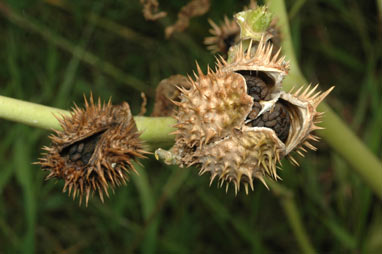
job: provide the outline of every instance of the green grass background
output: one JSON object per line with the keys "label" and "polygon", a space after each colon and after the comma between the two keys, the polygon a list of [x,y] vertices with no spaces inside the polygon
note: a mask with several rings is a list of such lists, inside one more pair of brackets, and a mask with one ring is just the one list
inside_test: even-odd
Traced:
{"label": "green grass background", "polygon": [[[144,168],[139,167],[140,177],[133,176],[128,185],[120,188],[103,204],[96,198],[90,201],[88,209],[61,193],[63,181],[44,181],[45,172],[31,162],[37,161],[43,145],[49,145],[48,132],[0,119],[0,253],[301,253],[280,203],[280,199],[256,181],[255,190],[247,196],[241,191],[236,198],[233,192],[226,193],[214,184],[208,188],[209,179],[207,175],[199,177],[196,169],[184,169],[166,166],[153,158],[143,161]],[[197,60],[205,71],[207,64],[214,65],[214,56],[209,53],[203,44],[204,37],[208,36],[208,17],[217,22],[241,9],[248,1],[211,1],[211,9],[206,15],[192,19],[190,26],[184,33],[175,34],[169,41],[164,38],[164,27],[175,22],[179,9],[188,1],[182,0],[160,1],[160,9],[168,12],[167,18],[154,22],[144,21],[139,0],[68,1],[2,0],[0,6],[0,94],[37,103],[68,109],[75,103],[82,104],[82,94],[92,93],[106,100],[111,96],[114,104],[128,100],[135,115],[140,111],[140,89],[148,95],[148,114],[152,111],[154,90],[159,81],[173,74],[191,74]],[[382,159],[382,1],[332,0],[295,1],[287,0],[287,4],[294,47],[304,74],[311,83],[319,82],[322,91],[335,84],[336,88],[326,100],[377,156]],[[301,166],[296,168],[283,160],[282,184],[292,191],[309,238],[318,253],[382,253],[382,203],[350,168],[323,140],[317,152],[309,152],[304,159],[299,158]],[[64,3],[65,8],[59,7],[54,3]]]}

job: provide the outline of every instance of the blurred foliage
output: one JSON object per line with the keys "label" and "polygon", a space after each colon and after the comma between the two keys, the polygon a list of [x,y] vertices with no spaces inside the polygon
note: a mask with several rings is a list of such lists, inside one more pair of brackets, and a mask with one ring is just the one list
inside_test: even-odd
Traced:
{"label": "blurred foliage", "polygon": [[[0,253],[255,253],[300,253],[277,197],[256,182],[254,191],[247,196],[241,191],[236,198],[232,192],[226,193],[214,185],[208,188],[209,176],[198,177],[196,169],[181,169],[164,165],[152,158],[143,162],[139,177],[133,176],[128,186],[119,188],[103,205],[97,198],[91,201],[87,209],[60,192],[64,182],[44,181],[45,173],[32,163],[38,158],[42,145],[48,145],[47,132],[0,119]],[[160,1],[160,9],[169,13],[166,18],[154,22],[144,21],[139,0],[68,1],[56,0],[8,0],[0,2],[0,89],[2,95],[62,108],[71,108],[73,101],[82,104],[82,94],[92,92],[106,101],[111,95],[115,104],[125,100],[129,102],[135,114],[139,112],[141,103],[140,92],[133,85],[142,84],[149,98],[148,113],[152,110],[154,90],[159,81],[173,74],[192,74],[196,60],[201,66],[214,65],[214,57],[205,48],[202,42],[208,34],[208,17],[217,22],[241,9],[248,1],[211,1],[211,8],[206,15],[192,19],[188,29],[166,41],[164,34],[165,27],[176,21],[178,11],[187,1]],[[320,82],[322,91],[332,85],[337,86],[327,101],[337,111],[378,157],[382,158],[382,16],[375,1],[338,0],[332,1],[312,0],[287,1],[294,46],[304,73],[309,81]],[[382,253],[382,204],[350,169],[347,164],[322,141],[317,152],[309,152],[298,169],[283,161],[282,184],[293,192],[307,231],[315,249],[320,253]],[[10,11],[20,16],[23,22],[16,22],[8,15]]]}

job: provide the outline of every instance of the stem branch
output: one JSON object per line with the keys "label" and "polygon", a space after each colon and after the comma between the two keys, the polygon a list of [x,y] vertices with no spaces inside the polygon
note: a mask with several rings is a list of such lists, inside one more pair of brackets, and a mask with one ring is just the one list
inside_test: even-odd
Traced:
{"label": "stem branch", "polygon": [[[55,117],[60,117],[60,115],[68,115],[69,111],[59,109],[42,105],[7,97],[0,95],[0,117],[8,120],[23,123],[32,126],[45,129],[61,129],[59,123]],[[168,134],[176,130],[171,127],[175,124],[175,120],[169,117],[153,117],[135,116],[134,119],[140,132],[142,132],[141,139],[152,143],[168,143],[173,141],[174,137]]]}
{"label": "stem branch", "polygon": [[302,253],[311,254],[316,253],[311,243],[302,221],[299,211],[294,198],[293,192],[287,188],[268,178],[265,178],[266,182],[269,186],[274,195],[279,197],[279,200],[282,207],[294,234],[302,252]]}

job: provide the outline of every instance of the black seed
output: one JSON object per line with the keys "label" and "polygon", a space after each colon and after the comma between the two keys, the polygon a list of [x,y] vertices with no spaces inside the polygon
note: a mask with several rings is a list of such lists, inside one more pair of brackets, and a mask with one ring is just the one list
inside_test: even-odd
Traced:
{"label": "black seed", "polygon": [[71,154],[70,159],[73,161],[75,161],[81,158],[81,154],[80,153],[76,153],[72,155]]}
{"label": "black seed", "polygon": [[89,161],[92,155],[93,154],[89,152],[89,153],[84,154],[82,157],[82,159],[81,159],[84,164],[87,164]]}
{"label": "black seed", "polygon": [[82,152],[84,147],[84,143],[80,143],[78,146],[77,151],[81,153]]}
{"label": "black seed", "polygon": [[71,155],[75,153],[77,151],[77,147],[74,145],[72,145],[69,150],[69,154]]}
{"label": "black seed", "polygon": [[256,95],[261,99],[263,99],[267,96],[268,92],[268,88],[266,83],[259,77],[252,75],[243,75],[246,81],[248,94],[253,97]]}
{"label": "black seed", "polygon": [[275,119],[279,116],[280,112],[275,110],[276,111],[274,111],[269,115],[268,119],[271,121]]}
{"label": "black seed", "polygon": [[264,87],[261,92],[261,98],[265,99],[264,98],[268,95],[268,88],[266,87]]}
{"label": "black seed", "polygon": [[271,120],[273,121],[269,121],[265,122],[265,126],[268,127],[274,127],[277,123],[277,121],[275,120]]}
{"label": "black seed", "polygon": [[256,118],[256,117],[259,112],[260,111],[258,111],[255,109],[253,109],[248,116],[249,119],[253,119]]}
{"label": "black seed", "polygon": [[252,94],[252,96],[255,102],[256,101],[260,101],[261,100],[259,96],[256,94]]}

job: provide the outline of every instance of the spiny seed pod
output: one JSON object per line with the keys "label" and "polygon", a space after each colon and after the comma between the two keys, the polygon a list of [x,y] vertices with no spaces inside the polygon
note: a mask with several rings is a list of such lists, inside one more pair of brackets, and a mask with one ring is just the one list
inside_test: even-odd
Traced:
{"label": "spiny seed pod", "polygon": [[[303,146],[315,149],[309,142],[318,138],[310,133],[317,128],[316,124],[320,121],[321,113],[316,111],[317,106],[328,94],[333,88],[323,93],[313,94],[317,86],[313,88],[300,89],[293,94],[281,91],[283,79],[287,73],[289,66],[283,57],[279,57],[280,51],[274,54],[272,46],[262,39],[253,51],[251,41],[246,51],[240,43],[236,54],[227,62],[222,58],[218,60],[216,70],[212,71],[208,68],[207,74],[203,74],[198,65],[198,74],[195,81],[190,79],[191,89],[181,89],[181,102],[174,102],[178,107],[178,111],[175,117],[177,121],[176,140],[175,144],[169,152],[161,149],[156,151],[156,156],[164,159],[166,163],[175,163],[181,166],[188,166],[195,165],[201,168],[200,173],[211,172],[211,182],[217,178],[222,186],[225,182],[228,190],[229,183],[233,182],[236,193],[243,183],[247,193],[249,185],[253,190],[252,178],[258,178],[265,184],[264,177],[267,175],[278,180],[276,166],[284,156],[290,156],[291,150],[306,151]],[[291,157],[292,162],[297,162]]]}
{"label": "spiny seed pod", "polygon": [[218,52],[226,54],[228,51],[228,49],[239,41],[240,29],[238,25],[234,20],[230,20],[226,15],[224,18],[224,23],[219,26],[216,23],[209,19],[208,21],[212,27],[209,31],[213,35],[205,38],[204,42],[209,50],[213,53],[218,53]]}
{"label": "spiny seed pod", "polygon": [[52,146],[42,148],[47,151],[37,164],[40,164],[43,170],[50,171],[46,179],[55,178],[64,179],[65,183],[63,193],[68,190],[68,194],[73,196],[73,200],[78,196],[81,204],[83,196],[85,196],[87,206],[90,195],[97,191],[102,202],[104,201],[103,194],[109,196],[108,191],[109,186],[114,191],[115,187],[125,183],[131,171],[136,172],[132,162],[139,158],[143,158],[146,153],[142,148],[142,144],[140,140],[136,125],[132,116],[129,105],[125,102],[117,106],[113,106],[110,101],[106,104],[102,104],[100,100],[95,104],[91,95],[89,103],[85,97],[85,109],[79,108],[76,104],[69,116],[57,117],[63,130],[61,131],[55,131],[57,135],[51,135]]}
{"label": "spiny seed pod", "polygon": [[176,105],[171,101],[180,101],[180,90],[176,87],[181,87],[189,89],[191,85],[188,81],[187,77],[180,75],[173,75],[165,79],[160,82],[156,89],[156,95],[155,100],[154,109],[151,115],[157,117],[165,116],[169,116],[173,115],[176,110]]}

